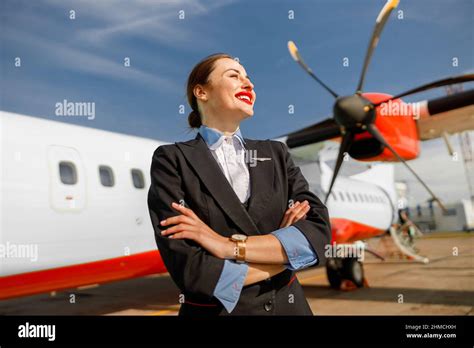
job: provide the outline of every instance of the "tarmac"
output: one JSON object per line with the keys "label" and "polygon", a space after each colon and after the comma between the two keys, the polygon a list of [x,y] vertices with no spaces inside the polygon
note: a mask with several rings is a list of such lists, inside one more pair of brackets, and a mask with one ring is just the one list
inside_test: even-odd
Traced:
{"label": "tarmac", "polygon": [[[364,264],[364,270],[368,286],[350,291],[343,291],[330,288],[326,276],[325,268],[321,267],[300,271],[297,276],[304,289],[308,301],[315,315],[474,315],[474,237],[473,233],[455,232],[426,235],[416,242],[420,254],[429,258],[430,262],[426,264],[413,262],[402,257],[384,241],[379,238],[370,241],[370,246],[388,257],[384,262],[366,253]],[[148,315],[153,316],[176,315],[179,309],[180,292],[168,275],[162,274],[99,285],[95,285],[58,292],[0,301],[0,315]]]}

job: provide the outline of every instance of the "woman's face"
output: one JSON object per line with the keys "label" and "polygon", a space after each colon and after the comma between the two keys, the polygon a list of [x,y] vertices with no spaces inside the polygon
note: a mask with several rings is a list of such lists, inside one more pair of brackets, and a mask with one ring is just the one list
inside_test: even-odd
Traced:
{"label": "woman's face", "polygon": [[243,66],[235,60],[228,58],[223,58],[218,60],[214,64],[214,69],[209,76],[209,82],[204,88],[206,96],[205,108],[204,113],[216,115],[219,117],[231,117],[235,120],[241,120],[253,115],[254,111],[253,108],[256,98],[256,94],[253,89],[254,87],[247,75]]}

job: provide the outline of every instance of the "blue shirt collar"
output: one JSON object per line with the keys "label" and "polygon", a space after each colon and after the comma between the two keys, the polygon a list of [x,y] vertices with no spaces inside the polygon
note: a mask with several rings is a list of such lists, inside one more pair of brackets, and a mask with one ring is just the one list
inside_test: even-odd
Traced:
{"label": "blue shirt collar", "polygon": [[[208,146],[209,147],[210,147],[217,143],[221,138],[225,136],[222,132],[214,128],[211,128],[204,125],[200,125],[199,132],[205,141]],[[235,133],[232,135],[235,136],[239,140],[242,146],[243,147],[244,147],[245,141],[242,135],[239,127]]]}

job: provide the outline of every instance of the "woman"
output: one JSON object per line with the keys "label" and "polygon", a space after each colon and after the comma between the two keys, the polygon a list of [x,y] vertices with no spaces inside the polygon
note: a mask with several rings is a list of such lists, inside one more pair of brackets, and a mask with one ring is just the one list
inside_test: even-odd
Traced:
{"label": "woman", "polygon": [[324,260],[324,246],[330,242],[330,224],[326,207],[308,188],[308,183],[293,162],[284,143],[269,140],[261,141],[243,138],[239,128],[240,122],[252,116],[256,95],[253,86],[243,66],[227,54],[213,54],[195,65],[188,79],[187,88],[188,101],[192,109],[188,119],[190,127],[199,129],[196,139],[158,147],[153,156],[151,168],[151,185],[148,197],[148,205],[158,248],[170,275],[182,292],[180,315],[313,315],[294,271],[320,263]]}

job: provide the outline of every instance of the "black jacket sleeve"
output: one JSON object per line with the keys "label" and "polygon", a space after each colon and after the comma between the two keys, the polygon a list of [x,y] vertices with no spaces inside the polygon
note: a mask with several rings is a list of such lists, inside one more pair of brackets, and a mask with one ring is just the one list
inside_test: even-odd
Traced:
{"label": "black jacket sleeve", "polygon": [[161,230],[171,227],[171,225],[162,227],[159,221],[180,214],[170,206],[172,202],[179,203],[182,198],[186,201],[186,194],[183,190],[182,178],[178,164],[177,151],[179,151],[175,145],[165,145],[157,148],[154,153],[151,166],[151,185],[148,195],[148,207],[155,234],[156,242],[165,265],[173,280],[184,294],[191,294],[208,299],[212,297],[224,265],[224,260],[214,257],[196,243],[189,240],[175,240],[161,236]]}
{"label": "black jacket sleeve", "polygon": [[286,144],[280,142],[282,147],[286,164],[288,180],[288,197],[294,201],[301,201],[308,200],[310,207],[306,219],[297,221],[293,225],[299,229],[306,237],[317,255],[318,259],[318,264],[325,264],[325,246],[331,242],[331,230],[330,221],[327,208],[315,194],[309,190],[309,186],[307,181],[301,172],[300,168],[296,166],[289,152]]}

